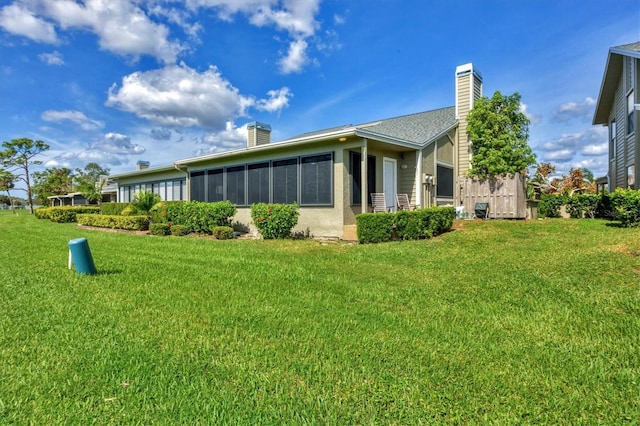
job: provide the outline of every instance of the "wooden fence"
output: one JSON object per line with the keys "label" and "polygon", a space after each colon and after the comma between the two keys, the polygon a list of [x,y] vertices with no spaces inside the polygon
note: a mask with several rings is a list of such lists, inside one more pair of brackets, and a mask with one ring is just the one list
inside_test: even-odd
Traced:
{"label": "wooden fence", "polygon": [[485,179],[468,178],[463,176],[458,177],[456,183],[457,194],[456,206],[463,206],[465,215],[472,217],[474,215],[476,203],[488,203],[488,218],[497,219],[526,219],[527,213],[525,183],[525,177],[520,174],[497,178]]}

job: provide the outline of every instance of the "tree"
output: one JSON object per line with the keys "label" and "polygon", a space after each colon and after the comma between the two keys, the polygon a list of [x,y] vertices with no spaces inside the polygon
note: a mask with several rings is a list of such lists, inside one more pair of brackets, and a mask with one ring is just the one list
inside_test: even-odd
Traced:
{"label": "tree", "polygon": [[0,191],[6,191],[7,193],[9,204],[11,209],[15,212],[15,211],[11,198],[10,190],[15,187],[14,181],[15,183],[16,178],[13,174],[6,170],[0,168]]}
{"label": "tree", "polygon": [[108,176],[110,169],[101,167],[99,164],[92,162],[85,165],[84,169],[76,169],[75,180],[78,191],[82,193],[85,198],[92,203],[96,202],[100,204],[102,200],[102,189],[107,181],[106,176]]}
{"label": "tree", "polygon": [[32,160],[39,154],[49,149],[49,145],[40,140],[34,141],[27,138],[14,139],[9,142],[3,142],[2,146],[4,150],[0,152],[0,161],[2,165],[9,168],[14,168],[10,172],[20,171],[15,175],[18,180],[22,180],[26,186],[27,198],[31,215],[33,212],[33,201],[29,170],[29,166],[42,164],[42,161]]}
{"label": "tree", "polygon": [[44,204],[49,204],[48,196],[63,195],[73,191],[73,178],[72,171],[67,168],[51,168],[40,172],[34,172],[32,176],[33,178],[33,185],[32,190],[35,198],[39,199]]}
{"label": "tree", "polygon": [[150,211],[155,205],[161,201],[161,197],[149,190],[142,190],[134,194],[134,198],[131,203],[136,210],[145,214],[148,221],[150,218]]}
{"label": "tree", "polygon": [[[564,175],[560,178],[556,178],[552,180],[551,185],[555,191],[562,194],[571,196],[577,193],[596,193],[596,185],[594,180],[589,181],[585,176],[584,170],[580,168],[575,169],[571,168],[568,175]],[[592,178],[592,173],[587,170],[590,173]]]}
{"label": "tree", "polygon": [[542,162],[536,166],[533,176],[528,176],[527,183],[527,195],[529,199],[535,200],[539,199],[541,194],[550,192],[551,188],[549,178],[556,170],[554,166],[550,163]]}
{"label": "tree", "polygon": [[504,96],[497,90],[491,98],[483,97],[474,102],[474,106],[467,118],[468,124],[467,128],[471,141],[472,154],[470,175],[481,178],[486,178],[519,173],[525,173],[527,168],[535,163],[535,156],[528,144],[529,130],[528,131],[529,120],[521,111],[520,96],[517,92],[510,96]]}

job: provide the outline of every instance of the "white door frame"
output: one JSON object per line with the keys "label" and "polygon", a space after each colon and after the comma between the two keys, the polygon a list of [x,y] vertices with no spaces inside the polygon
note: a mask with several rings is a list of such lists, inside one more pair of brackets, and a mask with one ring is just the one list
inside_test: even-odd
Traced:
{"label": "white door frame", "polygon": [[397,160],[392,158],[383,157],[383,189],[385,196],[385,201],[387,208],[395,212],[396,210],[397,179]]}

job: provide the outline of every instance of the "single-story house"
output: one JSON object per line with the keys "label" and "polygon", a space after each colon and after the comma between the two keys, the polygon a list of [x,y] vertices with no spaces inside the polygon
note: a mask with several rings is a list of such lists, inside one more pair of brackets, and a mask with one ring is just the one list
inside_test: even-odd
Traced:
{"label": "single-story house", "polygon": [[482,76],[470,63],[456,67],[455,75],[455,105],[443,108],[354,125],[350,124],[306,133],[278,142],[270,142],[271,126],[256,121],[247,125],[247,148],[179,160],[167,166],[149,167],[147,162],[138,163],[137,170],[110,176],[118,185],[118,202],[131,202],[134,194],[142,189],[152,190],[164,200],[180,200],[212,202],[228,200],[237,205],[238,212],[234,220],[251,229],[250,205],[257,202],[296,203],[300,206],[300,217],[295,231],[307,232],[313,236],[355,239],[355,215],[371,210],[371,193],[384,193],[387,207],[396,209],[396,194],[407,194],[412,204],[418,207],[453,205],[456,199],[455,179],[470,168],[470,146],[466,130],[466,117],[476,99],[482,96]]}
{"label": "single-story house", "polygon": [[625,188],[640,189],[640,169],[635,166],[640,164],[640,41],[633,43],[610,48],[593,120],[594,125],[599,124],[608,127],[609,155],[608,179],[609,191],[613,191],[617,188]]}

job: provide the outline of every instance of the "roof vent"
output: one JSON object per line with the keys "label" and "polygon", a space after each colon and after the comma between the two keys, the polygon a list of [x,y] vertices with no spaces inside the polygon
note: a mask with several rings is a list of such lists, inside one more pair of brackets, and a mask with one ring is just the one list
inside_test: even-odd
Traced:
{"label": "roof vent", "polygon": [[150,162],[148,161],[139,160],[136,164],[136,170],[138,171],[142,170],[147,169],[150,167]]}

